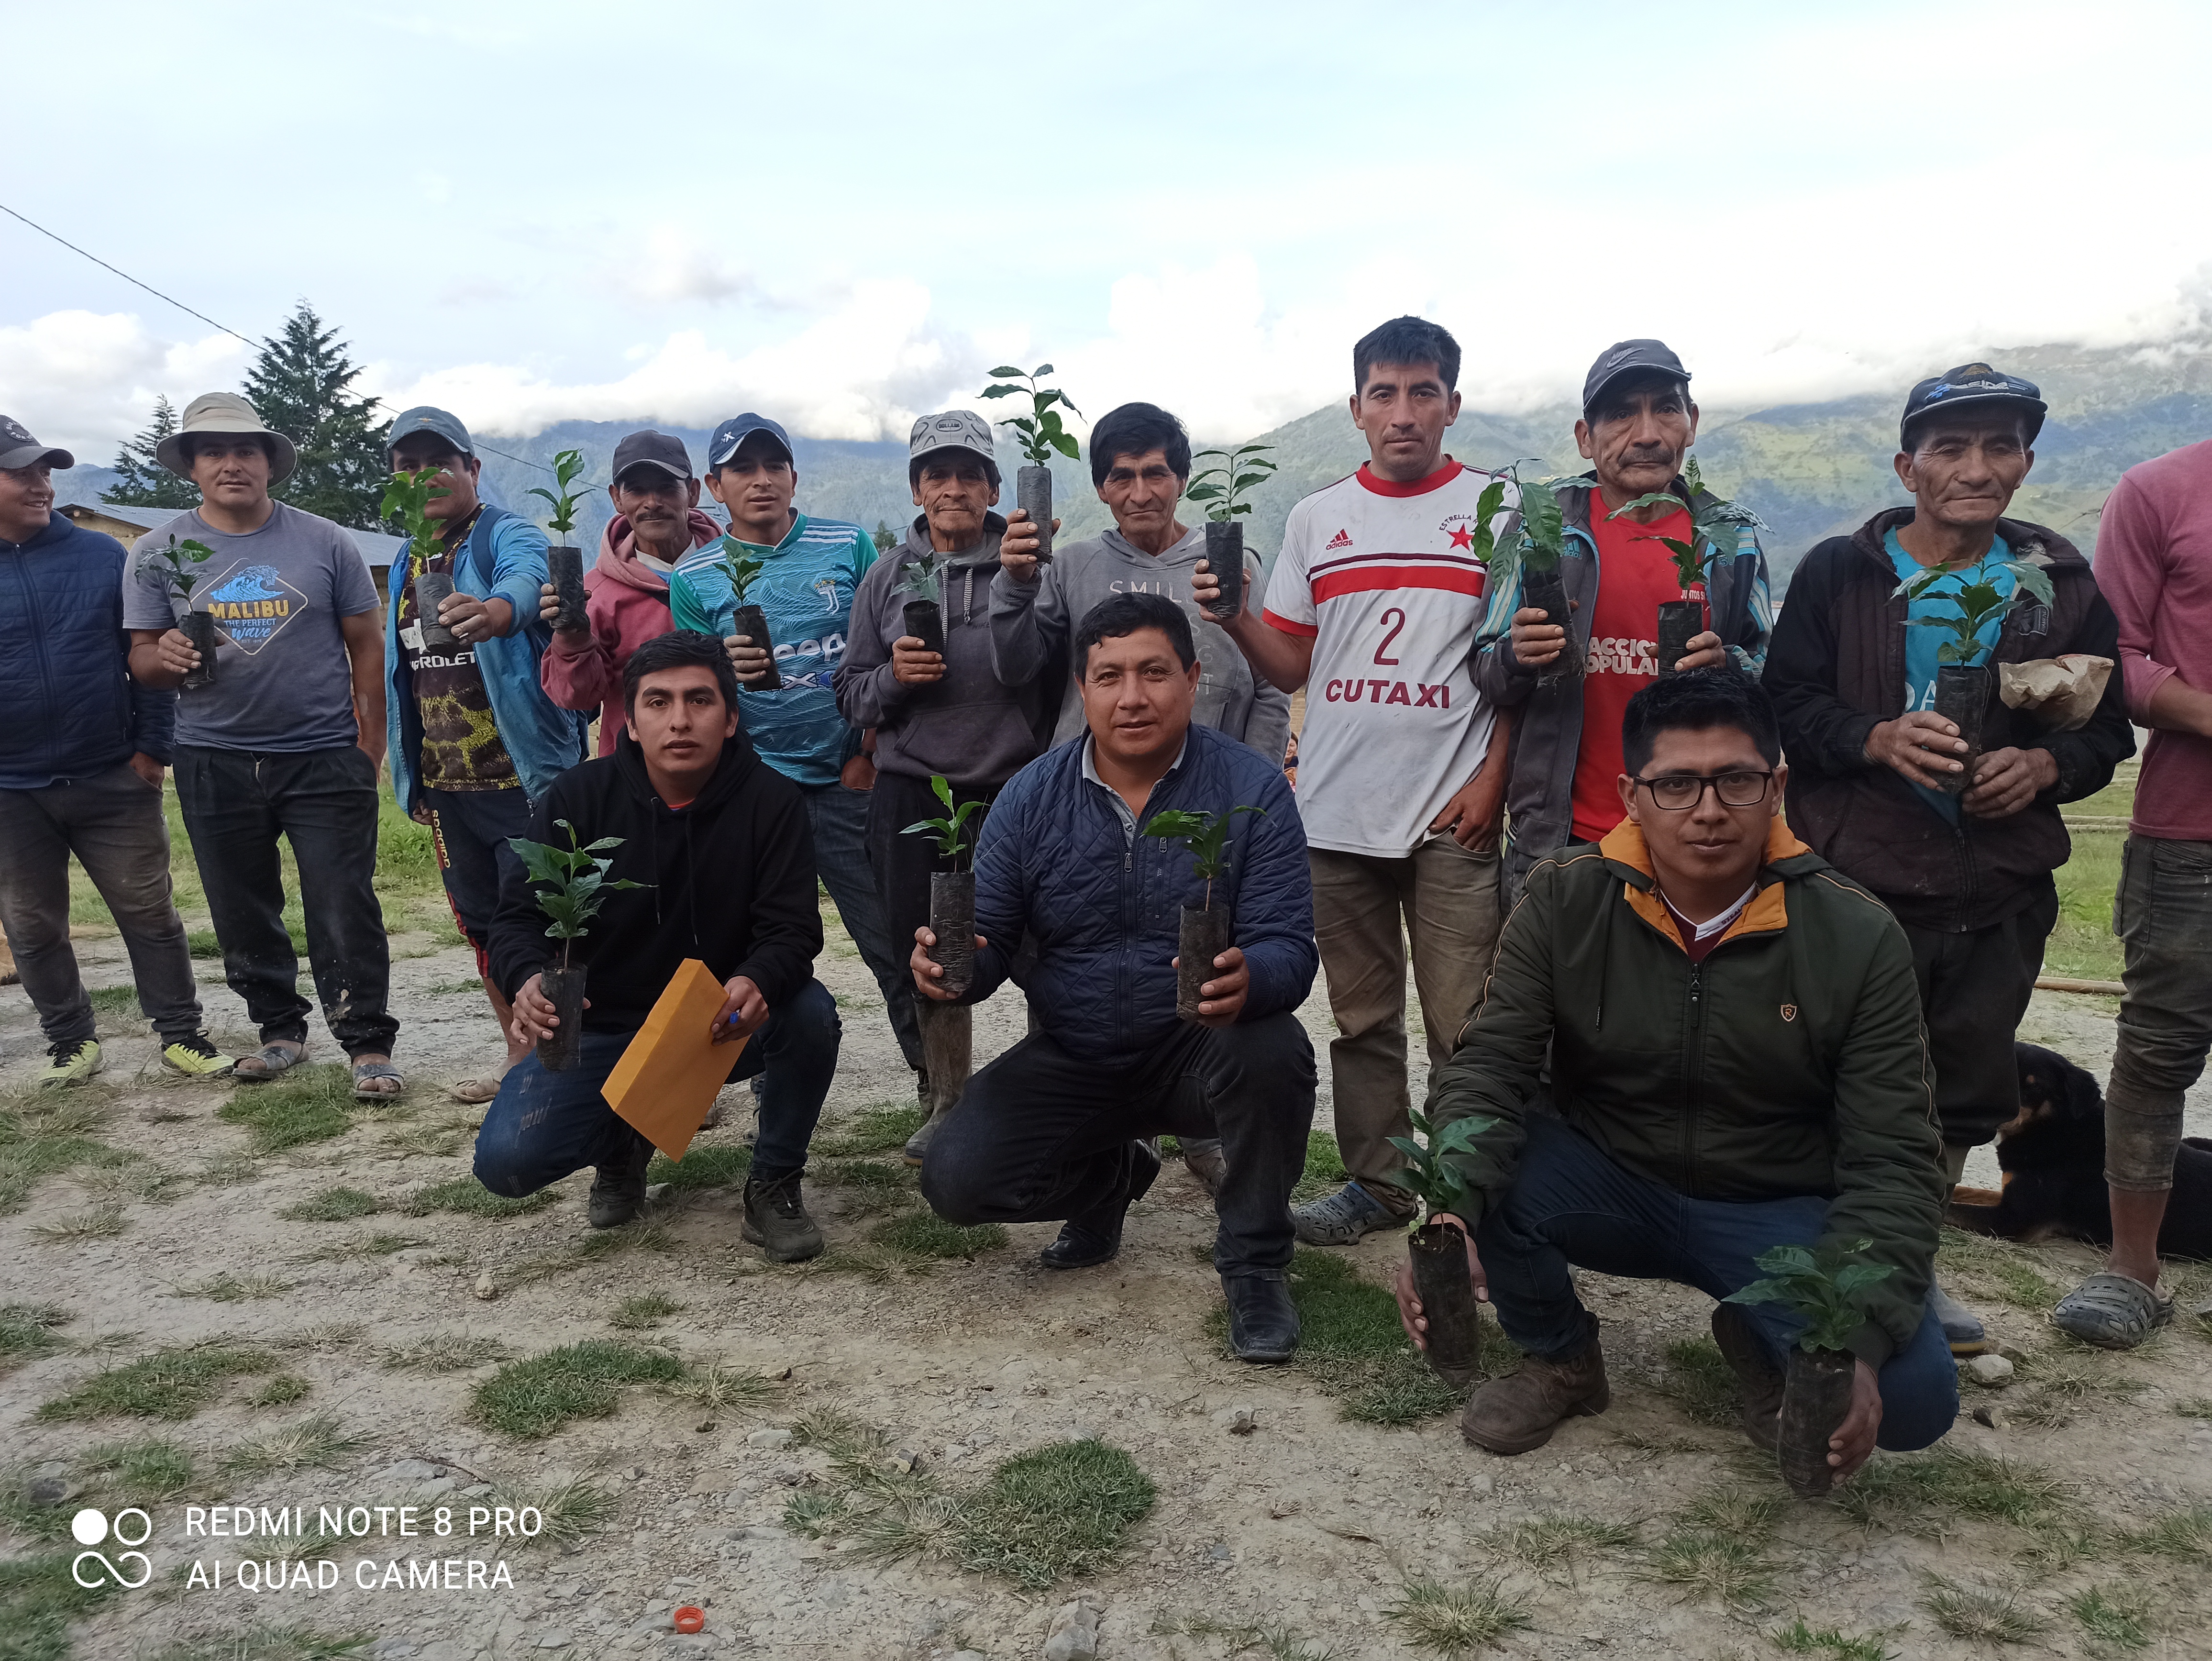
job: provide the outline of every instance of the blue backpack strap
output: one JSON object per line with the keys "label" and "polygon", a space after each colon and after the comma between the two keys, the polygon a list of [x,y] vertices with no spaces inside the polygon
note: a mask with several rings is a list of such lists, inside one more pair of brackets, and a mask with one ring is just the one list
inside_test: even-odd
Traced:
{"label": "blue backpack strap", "polygon": [[463,551],[471,568],[470,574],[472,586],[460,585],[464,592],[476,594],[480,598],[489,594],[493,587],[495,568],[492,553],[493,530],[498,523],[513,515],[506,510],[487,503],[483,508]]}

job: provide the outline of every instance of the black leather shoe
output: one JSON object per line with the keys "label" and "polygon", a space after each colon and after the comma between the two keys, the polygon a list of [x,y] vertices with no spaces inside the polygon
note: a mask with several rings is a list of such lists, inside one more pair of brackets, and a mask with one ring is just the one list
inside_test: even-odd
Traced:
{"label": "black leather shoe", "polygon": [[626,1224],[642,1213],[646,1204],[646,1173],[654,1151],[653,1144],[633,1132],[634,1145],[628,1157],[619,1165],[598,1166],[587,1200],[587,1221],[593,1229],[608,1229]]}
{"label": "black leather shoe", "polygon": [[1221,1281],[1228,1305],[1231,1354],[1246,1362],[1272,1364],[1289,1361],[1300,1342],[1300,1321],[1285,1281],[1273,1277],[1224,1275]]}
{"label": "black leather shoe", "polygon": [[1117,1198],[1094,1208],[1079,1219],[1069,1219],[1054,1242],[1039,1254],[1039,1263],[1050,1269],[1067,1269],[1091,1267],[1111,1260],[1119,1254],[1127,1209],[1148,1192],[1162,1168],[1158,1155],[1147,1142],[1139,1141],[1130,1143],[1130,1160],[1124,1189]]}

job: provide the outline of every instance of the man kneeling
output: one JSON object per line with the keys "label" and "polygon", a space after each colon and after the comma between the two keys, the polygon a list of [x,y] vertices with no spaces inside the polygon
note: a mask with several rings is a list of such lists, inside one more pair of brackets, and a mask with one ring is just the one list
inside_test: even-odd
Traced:
{"label": "man kneeling", "polygon": [[[1087,1268],[1118,1255],[1127,1208],[1150,1188],[1160,1165],[1147,1139],[1163,1133],[1223,1139],[1227,1160],[1214,1259],[1230,1305],[1231,1349],[1247,1361],[1285,1361],[1296,1348],[1299,1325],[1283,1280],[1294,1245],[1287,1199],[1302,1171],[1316,1088],[1312,1045],[1294,1013],[1308,995],[1317,966],[1305,841],[1293,799],[1276,763],[1190,718],[1200,676],[1188,617],[1172,599],[1133,593],[1104,599],[1084,616],[1071,642],[1089,732],[1026,765],[1005,785],[985,824],[975,862],[976,960],[967,1002],[988,997],[1014,967],[1042,1027],[976,1074],[927,1152],[921,1187],[938,1214],[959,1224],[1066,1220],[1041,1261],[1050,1269]],[[1229,816],[1230,819],[1226,874],[1212,880],[1211,904],[1231,909],[1236,946],[1215,957],[1194,1025],[1176,1017],[1179,908],[1205,904],[1210,891],[1188,850],[1143,830],[1168,809]],[[947,1002],[931,931],[918,928],[912,964],[922,995]],[[1026,935],[1036,963],[1013,956]]]}
{"label": "man kneeling", "polygon": [[[601,1089],[684,959],[699,958],[726,985],[726,1001],[714,1025],[716,1043],[752,1038],[733,1060],[732,1080],[763,1075],[759,1135],[743,1199],[743,1237],[780,1262],[817,1256],[824,1243],[800,1200],[800,1171],[836,1065],[841,1028],[833,998],[810,974],[823,942],[809,821],[796,787],[762,763],[738,727],[735,678],[720,641],[701,632],[676,631],[644,642],[623,672],[628,724],[611,756],[587,761],[557,777],[532,812],[532,838],[561,848],[617,837],[608,879],[643,885],[610,895],[574,951],[589,968],[580,1062],[548,1073],[533,1053],[507,1073],[477,1137],[475,1175],[493,1193],[520,1197],[590,1164],[599,1168],[587,1205],[592,1227],[616,1227],[642,1211],[652,1144],[607,1107]],[[503,888],[489,949],[493,976],[513,1005],[519,1041],[536,1043],[559,1024],[538,977],[550,956],[544,917],[531,882],[512,873]]]}
{"label": "man kneeling", "polygon": [[[1527,1360],[1520,1370],[1478,1390],[1461,1420],[1468,1440],[1501,1455],[1541,1446],[1566,1416],[1603,1412],[1610,1401],[1595,1321],[1576,1297],[1570,1264],[1617,1276],[1674,1280],[1721,1299],[1760,1277],[1753,1258],[1772,1245],[1871,1243],[1868,1256],[1893,1271],[1874,1287],[1850,1349],[1857,1358],[1851,1407],[1830,1444],[1830,1466],[1848,1476],[1874,1448],[1918,1449],[1944,1435],[1958,1409],[1955,1369],[1940,1324],[1925,1312],[1944,1184],[1911,946],[1887,909],[1797,842],[1781,817],[1784,780],[1776,720],[1765,691],[1730,667],[1659,679],[1630,700],[1623,729],[1625,820],[1596,846],[1539,862],[1506,926],[1486,999],[1429,1093],[1431,1120],[1489,1117],[1463,1165],[1480,1212],[1466,1218],[1472,1278]],[[1743,1388],[1743,1426],[1756,1443],[1776,1445],[1784,1360],[1802,1324],[1775,1305],[1718,1305],[1712,1333]],[[1408,1331],[1422,1343],[1420,1306],[1403,1271],[1397,1293]]]}

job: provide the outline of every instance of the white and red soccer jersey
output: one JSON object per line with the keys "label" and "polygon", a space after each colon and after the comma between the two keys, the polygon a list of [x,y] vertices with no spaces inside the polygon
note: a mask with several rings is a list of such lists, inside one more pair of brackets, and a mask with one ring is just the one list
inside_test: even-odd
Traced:
{"label": "white and red soccer jersey", "polygon": [[1483,612],[1486,572],[1473,554],[1479,497],[1492,476],[1449,460],[1422,480],[1402,484],[1376,478],[1367,467],[1301,500],[1291,511],[1266,593],[1264,619],[1273,628],[1316,639],[1300,745],[1299,809],[1312,847],[1396,859],[1420,845],[1445,803],[1477,773],[1487,749],[1493,714],[1474,692],[1468,660]]}

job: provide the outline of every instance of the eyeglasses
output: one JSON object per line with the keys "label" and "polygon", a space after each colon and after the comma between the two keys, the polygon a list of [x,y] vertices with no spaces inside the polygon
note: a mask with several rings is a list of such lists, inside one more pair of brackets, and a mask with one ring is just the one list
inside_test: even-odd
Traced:
{"label": "eyeglasses", "polygon": [[1710,784],[1723,806],[1732,807],[1749,807],[1765,801],[1773,774],[1770,771],[1741,770],[1712,776],[1669,775],[1655,779],[1637,778],[1634,782],[1650,789],[1655,806],[1668,811],[1687,811],[1697,806]]}

